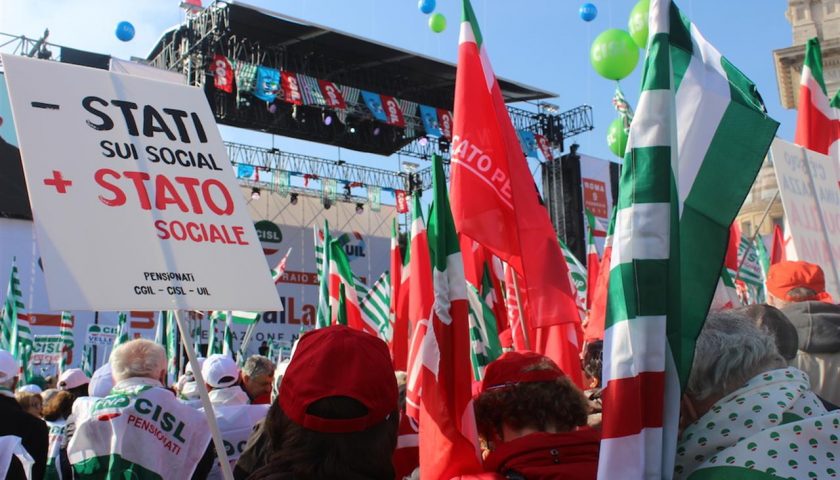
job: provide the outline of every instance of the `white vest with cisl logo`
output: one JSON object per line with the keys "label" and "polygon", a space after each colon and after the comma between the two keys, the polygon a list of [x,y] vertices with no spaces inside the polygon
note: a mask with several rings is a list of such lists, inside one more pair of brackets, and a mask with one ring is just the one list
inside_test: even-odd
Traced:
{"label": "white vest with cisl logo", "polygon": [[[254,426],[267,415],[269,405],[251,405],[247,403],[248,396],[238,386],[225,389],[211,391],[210,396],[213,401],[213,407],[226,451],[232,469],[242,453]],[[220,465],[217,458],[207,480],[219,480],[223,478]]]}
{"label": "white vest with cisl logo", "polygon": [[209,444],[210,432],[203,414],[179,402],[172,393],[155,380],[147,378],[130,378],[115,385],[109,396],[84,404],[87,408],[74,409],[76,429],[68,447],[68,457],[78,478],[110,476],[129,479],[144,479],[181,480],[190,478]]}
{"label": "white vest with cisl logo", "polygon": [[66,420],[60,419],[55,421],[44,421],[49,429],[48,438],[48,452],[45,479],[63,479],[60,464],[60,448],[65,434]]}

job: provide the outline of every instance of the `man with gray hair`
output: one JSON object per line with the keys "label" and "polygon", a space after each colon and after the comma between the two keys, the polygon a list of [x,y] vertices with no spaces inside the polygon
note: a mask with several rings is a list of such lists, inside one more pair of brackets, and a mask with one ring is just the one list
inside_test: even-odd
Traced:
{"label": "man with gray hair", "polygon": [[250,399],[252,404],[269,404],[275,368],[274,363],[266,357],[259,355],[253,355],[246,360],[241,370],[242,382],[243,388]]}
{"label": "man with gray hair", "polygon": [[94,401],[74,404],[73,414],[76,418],[76,430],[68,448],[68,458],[78,476],[99,478],[126,477],[174,479],[205,478],[213,457],[207,453],[210,439],[210,432],[203,414],[177,400],[172,392],[163,386],[166,373],[166,357],[162,346],[148,340],[138,339],[122,344],[112,352],[110,360],[111,371],[115,384],[108,396]]}
{"label": "man with gray hair", "polygon": [[679,436],[674,479],[694,479],[757,478],[761,471],[769,478],[827,478],[837,474],[836,445],[840,430],[840,412],[828,412],[811,389],[807,375],[793,367],[787,367],[771,336],[757,327],[744,311],[730,310],[711,314],[697,339],[693,363],[681,408],[681,424],[688,424]]}

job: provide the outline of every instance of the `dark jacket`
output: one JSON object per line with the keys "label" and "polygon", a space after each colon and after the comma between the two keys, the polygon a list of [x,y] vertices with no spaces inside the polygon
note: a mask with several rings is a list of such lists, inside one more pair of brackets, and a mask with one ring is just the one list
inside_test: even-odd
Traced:
{"label": "dark jacket", "polygon": [[[14,398],[0,395],[0,436],[14,435],[22,438],[22,445],[32,457],[34,461],[32,473],[32,479],[41,480],[44,475],[48,452],[48,428],[45,422],[25,412]],[[7,478],[26,478],[15,476],[23,473],[22,468],[15,458],[12,463],[13,469]]]}
{"label": "dark jacket", "polygon": [[828,409],[837,409],[836,405],[840,405],[840,383],[837,379],[837,373],[840,369],[840,306],[819,301],[809,301],[791,304],[781,310],[797,330],[799,351],[791,364],[806,373],[809,377],[812,389],[823,401]]}

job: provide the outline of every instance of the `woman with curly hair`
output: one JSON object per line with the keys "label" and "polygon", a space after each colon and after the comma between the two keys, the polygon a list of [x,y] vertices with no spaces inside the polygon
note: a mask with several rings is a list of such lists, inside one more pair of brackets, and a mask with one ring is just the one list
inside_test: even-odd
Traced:
{"label": "woman with curly hair", "polygon": [[489,450],[484,462],[485,470],[495,472],[509,479],[547,479],[551,478],[596,479],[600,437],[598,432],[586,426],[588,410],[587,399],[553,361],[546,357],[532,352],[508,352],[487,367],[480,393],[475,400],[475,412],[479,433]]}

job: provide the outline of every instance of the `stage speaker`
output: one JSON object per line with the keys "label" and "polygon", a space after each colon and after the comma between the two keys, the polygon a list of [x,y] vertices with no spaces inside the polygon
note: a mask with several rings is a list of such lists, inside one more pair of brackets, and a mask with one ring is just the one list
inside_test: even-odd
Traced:
{"label": "stage speaker", "polygon": [[563,239],[570,251],[581,261],[585,263],[586,255],[585,228],[583,218],[583,201],[582,194],[580,157],[576,154],[577,146],[573,145],[569,153],[553,160],[542,164],[543,195],[547,206],[552,224],[559,237]]}

